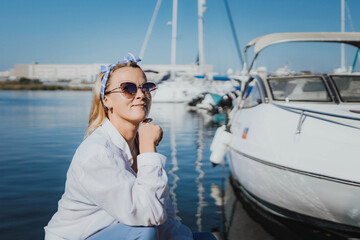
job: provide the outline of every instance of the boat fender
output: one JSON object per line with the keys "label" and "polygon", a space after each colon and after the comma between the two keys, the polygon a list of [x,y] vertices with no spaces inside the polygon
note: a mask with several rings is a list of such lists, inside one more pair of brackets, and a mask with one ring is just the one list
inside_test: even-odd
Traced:
{"label": "boat fender", "polygon": [[210,157],[210,161],[212,162],[213,166],[215,166],[223,162],[228,147],[230,143],[232,138],[232,134],[228,131],[227,130],[225,124],[217,129],[214,137],[210,147],[211,154]]}

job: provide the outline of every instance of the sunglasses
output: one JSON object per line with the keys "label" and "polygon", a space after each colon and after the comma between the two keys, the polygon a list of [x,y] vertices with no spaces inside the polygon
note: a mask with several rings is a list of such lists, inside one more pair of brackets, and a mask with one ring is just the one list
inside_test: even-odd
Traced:
{"label": "sunglasses", "polygon": [[[157,88],[156,84],[152,82],[146,82],[139,86],[132,82],[121,82],[119,86],[111,90],[105,92],[105,94],[108,94],[114,92],[119,92],[123,94],[126,98],[132,98],[136,95],[138,87],[139,88],[140,88],[143,93],[148,97],[151,95],[153,97]],[[120,90],[118,91],[115,90]]]}

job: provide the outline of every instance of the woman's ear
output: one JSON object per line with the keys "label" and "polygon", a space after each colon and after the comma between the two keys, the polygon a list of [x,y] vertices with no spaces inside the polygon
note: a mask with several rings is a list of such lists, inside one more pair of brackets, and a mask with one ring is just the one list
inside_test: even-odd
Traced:
{"label": "woman's ear", "polygon": [[109,108],[107,106],[108,102],[107,104],[108,100],[107,97],[104,97],[102,104],[103,106],[106,117],[108,117]]}
{"label": "woman's ear", "polygon": [[105,95],[104,100],[104,107],[107,114],[108,114],[109,110],[111,114],[112,112],[113,114],[113,107],[111,106],[110,99],[108,99]]}
{"label": "woman's ear", "polygon": [[108,105],[109,98],[108,100],[107,96],[104,96],[104,98],[103,103],[106,110],[109,109],[107,105]]}

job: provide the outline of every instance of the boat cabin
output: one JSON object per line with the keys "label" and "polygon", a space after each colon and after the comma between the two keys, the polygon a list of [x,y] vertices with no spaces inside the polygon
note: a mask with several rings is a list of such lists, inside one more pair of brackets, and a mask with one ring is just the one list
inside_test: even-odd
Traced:
{"label": "boat cabin", "polygon": [[[360,102],[360,74],[331,74],[301,75],[273,76],[265,77],[251,74],[245,86],[240,107],[252,107],[262,103],[275,102],[282,103],[296,102],[329,103],[333,103],[338,104],[343,103],[348,104]],[[344,33],[330,32],[309,32],[305,33],[278,33],[270,34],[256,38],[248,43],[244,51],[245,59],[244,69],[251,71],[255,61],[261,51],[267,47],[276,44],[288,42],[325,42],[342,43],[354,46],[360,49],[360,33],[348,32]],[[254,47],[254,57],[248,68],[247,56],[247,52],[250,47]]]}
{"label": "boat cabin", "polygon": [[336,104],[343,103],[351,103],[360,102],[360,75],[309,75],[303,76],[299,75],[295,76],[268,77],[267,79],[263,79],[257,75],[251,76],[249,81],[247,83],[243,95],[243,108],[252,107],[265,102],[283,102],[287,103],[292,102],[334,103]]}

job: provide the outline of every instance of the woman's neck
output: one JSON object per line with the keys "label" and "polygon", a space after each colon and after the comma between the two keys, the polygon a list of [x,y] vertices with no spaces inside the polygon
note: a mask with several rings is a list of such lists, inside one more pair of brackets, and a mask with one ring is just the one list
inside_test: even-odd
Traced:
{"label": "woman's neck", "polygon": [[110,121],[118,131],[123,137],[126,141],[131,151],[135,148],[135,138],[138,130],[139,124],[135,124],[127,121],[112,121],[112,119],[109,119]]}

